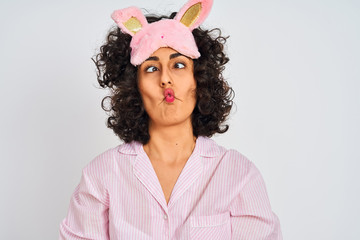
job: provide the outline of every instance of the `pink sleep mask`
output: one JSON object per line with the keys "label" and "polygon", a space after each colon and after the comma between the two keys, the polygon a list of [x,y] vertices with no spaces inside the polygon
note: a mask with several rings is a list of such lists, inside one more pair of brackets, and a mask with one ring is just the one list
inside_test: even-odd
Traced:
{"label": "pink sleep mask", "polygon": [[131,7],[114,11],[111,17],[122,31],[131,35],[132,39],[130,43],[131,51],[131,57],[130,61],[132,65],[137,66],[143,63],[148,58],[158,49],[162,47],[168,47],[172,48],[180,53],[193,59],[201,57],[192,33],[192,30],[198,27],[205,20],[209,13],[213,2],[212,0],[190,0],[183,6],[177,14],[174,19],[165,19],[149,24],[139,8],[135,7]]}

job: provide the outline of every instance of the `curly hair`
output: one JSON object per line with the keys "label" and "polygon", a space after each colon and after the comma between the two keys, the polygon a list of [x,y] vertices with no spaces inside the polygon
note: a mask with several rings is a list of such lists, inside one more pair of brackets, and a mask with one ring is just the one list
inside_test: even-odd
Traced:
{"label": "curly hair", "polygon": [[[112,129],[119,138],[125,142],[137,141],[145,144],[150,140],[149,129],[149,117],[145,110],[138,87],[137,74],[137,68],[130,63],[130,54],[131,50],[130,46],[131,36],[122,32],[117,26],[116,28],[109,31],[105,44],[100,47],[100,52],[92,59],[97,67],[97,79],[101,88],[110,88],[110,95],[105,97],[101,103],[102,109],[109,113],[107,121],[107,126]],[[223,133],[227,131],[229,126],[224,123],[229,114],[233,104],[234,93],[232,89],[224,79],[222,73],[229,59],[224,52],[224,47],[227,37],[221,36],[221,31],[217,28],[210,30],[204,30],[200,28],[196,28],[192,32],[201,55],[199,59],[194,59],[194,76],[196,80],[196,95],[197,101],[191,117],[194,137],[205,136],[210,137],[216,133]],[[169,16],[147,16],[147,21],[150,23],[166,18],[175,18],[176,11]],[[109,107],[104,103],[109,99]]]}

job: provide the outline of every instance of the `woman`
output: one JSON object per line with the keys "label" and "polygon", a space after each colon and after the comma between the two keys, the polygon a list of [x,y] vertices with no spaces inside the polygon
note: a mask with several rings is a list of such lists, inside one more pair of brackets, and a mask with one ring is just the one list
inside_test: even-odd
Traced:
{"label": "woman", "polygon": [[233,92],[221,75],[228,60],[223,51],[224,37],[214,35],[216,31],[208,31],[198,28],[210,11],[212,1],[202,0],[190,0],[179,12],[167,17],[144,17],[139,9],[133,7],[116,11],[112,16],[119,27],[110,33],[95,61],[99,71],[98,78],[100,85],[111,89],[110,102],[108,125],[125,143],[107,151],[94,159],[83,171],[82,178],[72,197],[68,214],[60,226],[60,239],[282,239],[278,218],[272,213],[263,180],[258,170],[253,164],[237,151],[225,149],[208,138],[216,133],[225,133],[228,129],[228,125],[222,126],[231,109]]}

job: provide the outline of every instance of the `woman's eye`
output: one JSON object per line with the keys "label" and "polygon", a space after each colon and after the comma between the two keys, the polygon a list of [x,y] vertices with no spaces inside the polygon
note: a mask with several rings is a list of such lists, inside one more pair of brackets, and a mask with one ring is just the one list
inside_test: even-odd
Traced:
{"label": "woman's eye", "polygon": [[185,68],[185,64],[178,62],[180,63],[175,63],[175,68],[179,68],[180,69]]}
{"label": "woman's eye", "polygon": [[147,67],[145,70],[145,71],[150,73],[153,72],[157,71],[158,69],[154,66],[149,66],[151,67]]}

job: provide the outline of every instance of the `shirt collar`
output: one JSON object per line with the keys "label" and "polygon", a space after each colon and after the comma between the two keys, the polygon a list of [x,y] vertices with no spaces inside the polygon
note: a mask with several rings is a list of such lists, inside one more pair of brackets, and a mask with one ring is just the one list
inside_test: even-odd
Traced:
{"label": "shirt collar", "polygon": [[221,154],[221,147],[218,145],[217,145],[215,141],[209,138],[201,136],[200,136],[197,138],[196,147],[199,152],[199,155],[203,157],[215,157]]}
{"label": "shirt collar", "polygon": [[138,155],[139,149],[140,146],[141,148],[141,143],[134,141],[132,141],[132,142],[124,144],[119,145],[118,148],[118,152],[129,155]]}
{"label": "shirt collar", "polygon": [[[222,149],[216,142],[209,138],[201,136],[199,136],[196,141],[196,145],[194,151],[194,152],[198,152],[200,156],[205,157],[215,157],[221,154],[221,149]],[[119,145],[118,150],[121,153],[131,155],[138,155],[141,147],[142,147],[142,144],[138,142],[134,141],[132,142],[127,144],[123,144]]]}

